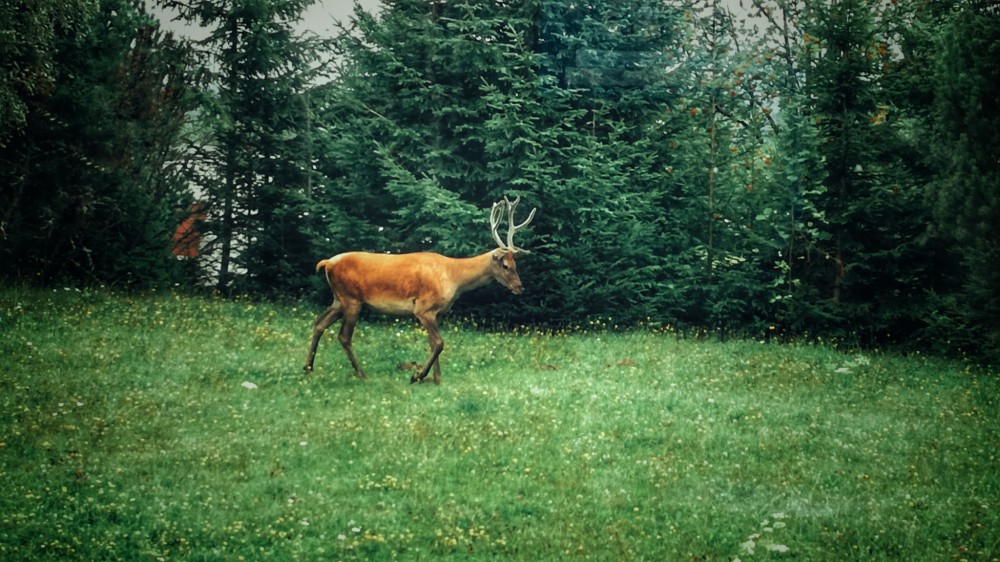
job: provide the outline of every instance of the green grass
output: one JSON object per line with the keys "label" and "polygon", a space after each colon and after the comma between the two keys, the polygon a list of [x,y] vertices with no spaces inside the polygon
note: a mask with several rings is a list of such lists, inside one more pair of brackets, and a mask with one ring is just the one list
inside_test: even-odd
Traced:
{"label": "green grass", "polygon": [[827,346],[689,340],[662,333],[491,333],[444,324],[443,385],[410,385],[400,362],[425,360],[427,340],[411,321],[361,322],[354,347],[371,379],[357,381],[332,332],[321,345],[313,375],[300,373],[316,309],[158,294],[128,297],[100,292],[18,290],[0,289],[0,560],[486,560],[995,560],[1000,558],[1000,386],[997,374],[931,358],[842,352]]}

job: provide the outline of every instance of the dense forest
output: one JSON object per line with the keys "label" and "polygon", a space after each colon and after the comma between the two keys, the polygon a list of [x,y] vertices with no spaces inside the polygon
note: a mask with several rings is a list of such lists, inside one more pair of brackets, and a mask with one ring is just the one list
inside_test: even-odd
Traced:
{"label": "dense forest", "polygon": [[944,0],[744,0],[738,14],[717,0],[496,0],[386,0],[377,14],[357,7],[332,38],[300,34],[294,27],[310,0],[160,0],[160,7],[210,32],[195,42],[167,34],[142,0],[0,0],[0,270],[8,283],[101,285],[126,289],[170,286],[318,301],[329,297],[312,270],[318,260],[349,249],[394,252],[429,250],[456,256],[484,252],[492,244],[488,223],[489,205],[505,195],[519,195],[538,215],[517,243],[533,251],[518,262],[527,292],[516,299],[496,287],[464,296],[458,312],[494,322],[570,326],[594,323],[705,330],[725,336],[833,338],[863,345],[895,345],[992,361],[1000,359],[1000,67],[1000,7],[997,2]]}

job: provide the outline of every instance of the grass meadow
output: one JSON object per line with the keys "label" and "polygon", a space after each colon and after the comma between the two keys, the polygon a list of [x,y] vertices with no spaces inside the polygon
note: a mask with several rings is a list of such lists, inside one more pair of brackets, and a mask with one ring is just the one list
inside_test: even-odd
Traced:
{"label": "grass meadow", "polygon": [[838,350],[834,345],[722,342],[653,331],[613,332],[594,324],[569,333],[541,333],[527,328],[498,333],[444,321],[443,385],[410,385],[406,363],[425,360],[427,339],[412,320],[361,321],[354,347],[370,378],[356,380],[332,330],[321,344],[314,374],[300,372],[318,308],[154,294],[128,296],[100,291],[7,289],[0,297],[0,560],[658,560],[1000,560],[1000,382],[997,372],[929,357]]}

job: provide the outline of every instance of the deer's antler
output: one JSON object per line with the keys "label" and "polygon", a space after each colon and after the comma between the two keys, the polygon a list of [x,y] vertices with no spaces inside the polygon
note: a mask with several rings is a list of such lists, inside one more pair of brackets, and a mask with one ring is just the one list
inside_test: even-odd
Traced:
{"label": "deer's antler", "polygon": [[[533,209],[526,220],[517,225],[514,218],[515,210],[520,201],[520,196],[516,197],[512,203],[505,195],[503,200],[494,203],[491,209],[490,219],[491,225],[491,232],[499,248],[512,253],[522,253],[526,254],[530,252],[522,248],[518,248],[514,245],[513,240],[514,235],[517,231],[526,226],[533,220],[537,208]],[[498,229],[505,209],[507,211],[509,227],[505,244],[498,233]]]}

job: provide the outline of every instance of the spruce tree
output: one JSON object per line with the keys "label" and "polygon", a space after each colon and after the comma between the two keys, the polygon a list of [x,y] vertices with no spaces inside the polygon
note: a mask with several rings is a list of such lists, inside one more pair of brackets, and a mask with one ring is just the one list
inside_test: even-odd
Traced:
{"label": "spruce tree", "polygon": [[931,189],[934,216],[939,235],[953,244],[959,265],[951,274],[951,290],[946,290],[939,304],[935,336],[953,341],[966,352],[978,352],[993,361],[1000,360],[1000,266],[1000,178],[1000,96],[997,91],[1000,75],[996,62],[1000,56],[1000,16],[989,11],[986,5],[971,4],[950,15],[935,44],[940,54],[934,69],[934,122],[937,133],[933,145],[933,161],[937,175]]}
{"label": "spruce tree", "polygon": [[317,44],[296,34],[294,26],[312,0],[280,1],[255,1],[245,0],[180,2],[168,0],[163,5],[178,11],[179,17],[207,28],[210,35],[195,46],[209,77],[202,108],[198,115],[195,161],[191,163],[192,178],[209,210],[208,227],[215,243],[210,252],[218,261],[210,267],[219,273],[216,282],[218,289],[285,293],[309,286],[309,262],[314,263],[314,238],[308,211],[308,196],[314,177],[311,108],[307,102],[312,70],[316,67]]}
{"label": "spruce tree", "polygon": [[178,141],[190,103],[191,81],[185,51],[171,37],[159,30],[156,20],[132,0],[101,0],[71,23],[49,29],[46,72],[33,86],[34,94],[25,99],[24,127],[14,131],[0,151],[0,214],[0,257],[5,262],[4,274],[42,282],[64,279],[119,285],[155,285],[174,280],[177,272],[171,251],[171,236],[180,219],[178,210],[187,207],[186,186],[175,169]]}

